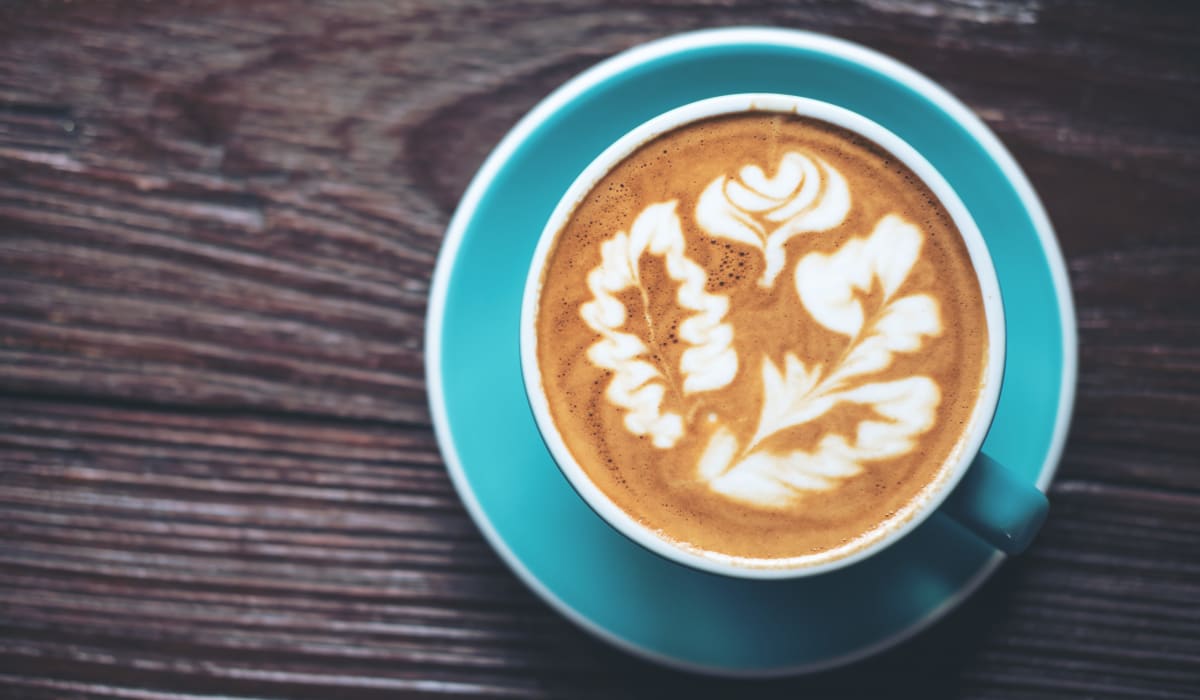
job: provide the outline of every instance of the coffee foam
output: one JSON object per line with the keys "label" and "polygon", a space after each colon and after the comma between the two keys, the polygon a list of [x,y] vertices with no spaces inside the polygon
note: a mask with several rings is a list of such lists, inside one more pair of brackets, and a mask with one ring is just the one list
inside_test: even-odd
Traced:
{"label": "coffee foam", "polygon": [[681,417],[675,413],[663,413],[660,408],[665,392],[663,372],[643,358],[650,350],[637,335],[618,330],[626,322],[626,308],[613,294],[635,287],[641,292],[645,309],[647,292],[638,273],[643,253],[662,258],[669,277],[680,285],[675,296],[680,307],[694,313],[678,325],[678,336],[688,344],[679,361],[683,394],[715,390],[730,384],[738,368],[737,358],[730,345],[733,338],[733,327],[721,321],[728,309],[728,298],[705,291],[707,277],[704,269],[686,257],[684,238],[673,202],[647,206],[636,219],[628,235],[621,231],[601,245],[601,263],[588,274],[587,283],[594,297],[580,308],[581,317],[601,338],[588,349],[587,357],[598,367],[615,373],[604,394],[614,405],[626,410],[625,427],[636,436],[651,435],[654,447],[672,448],[685,431]]}
{"label": "coffee foam", "polygon": [[689,548],[757,567],[837,551],[899,525],[957,453],[983,377],[987,343],[982,300],[964,243],[943,209],[924,185],[877,146],[836,127],[799,117],[756,114],[711,119],[676,130],[641,147],[604,177],[576,208],[548,255],[537,319],[538,357],[553,419],[577,463],[614,503],[650,528]]}
{"label": "coffee foam", "polygon": [[774,178],[768,177],[758,165],[744,165],[738,178],[716,177],[704,191],[696,208],[696,219],[700,226],[712,235],[757,247],[763,252],[767,264],[758,284],[770,287],[785,264],[785,243],[797,234],[830,229],[843,221],[850,208],[850,192],[844,177],[825,162],[796,152],[788,152],[783,155]]}

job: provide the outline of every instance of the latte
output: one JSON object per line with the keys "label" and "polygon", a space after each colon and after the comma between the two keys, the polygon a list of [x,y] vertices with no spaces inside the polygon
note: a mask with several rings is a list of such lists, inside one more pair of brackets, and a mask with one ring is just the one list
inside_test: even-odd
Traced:
{"label": "latte", "polygon": [[901,524],[914,505],[938,487],[963,449],[989,359],[984,302],[966,245],[946,210],[927,186],[893,155],[855,133],[814,119],[771,112],[749,112],[694,121],[649,141],[616,165],[582,198],[555,238],[543,268],[536,312],[536,355],[550,416],[569,452],[594,484],[626,514],[680,547],[755,568],[867,545]]}

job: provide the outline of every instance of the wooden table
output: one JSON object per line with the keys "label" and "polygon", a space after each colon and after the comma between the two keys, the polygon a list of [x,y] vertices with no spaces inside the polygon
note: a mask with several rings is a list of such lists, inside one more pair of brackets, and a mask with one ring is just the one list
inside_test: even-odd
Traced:
{"label": "wooden table", "polygon": [[[109,698],[488,696],[664,697],[760,693],[790,697],[1059,697],[1200,697],[1200,18],[1196,4],[876,0],[731,7],[732,3],[476,2],[123,2],[8,2],[0,12],[0,679],[4,696]],[[874,660],[815,677],[751,684],[697,678],[649,666],[589,638],[526,590],[487,547],[451,489],[430,428],[422,369],[422,331],[431,271],[449,216],[471,175],[504,132],[539,99],[576,72],[624,48],[675,31],[741,22],[817,29],[867,44],[917,67],[961,97],[991,125],[1027,170],[1059,231],[1078,304],[1081,370],[1077,409],[1048,524],[1031,552],[1007,565],[968,604],[918,638]]]}

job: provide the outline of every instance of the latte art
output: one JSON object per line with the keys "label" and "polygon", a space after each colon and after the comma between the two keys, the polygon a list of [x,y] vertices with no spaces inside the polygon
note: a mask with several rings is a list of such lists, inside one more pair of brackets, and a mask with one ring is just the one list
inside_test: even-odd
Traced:
{"label": "latte art", "polygon": [[779,114],[741,114],[689,124],[647,143],[611,170],[576,207],[547,257],[537,315],[538,357],[552,418],[580,467],[614,503],[660,535],[687,547],[758,565],[845,546],[885,527],[939,477],[960,446],[986,366],[987,336],[981,295],[963,240],[927,187],[875,145],[821,121]]}
{"label": "latte art", "polygon": [[626,410],[625,427],[636,436],[651,435],[656,448],[673,447],[685,429],[678,413],[661,413],[665,373],[646,360],[647,346],[637,336],[617,330],[625,323],[626,309],[612,294],[635,286],[645,295],[639,276],[639,262],[643,252],[664,257],[668,275],[680,284],[676,299],[681,308],[696,312],[679,326],[679,336],[691,346],[682,355],[679,369],[683,379],[681,389],[685,393],[717,389],[730,384],[737,369],[737,356],[730,347],[733,337],[732,327],[720,321],[729,307],[727,298],[705,292],[706,273],[685,255],[683,234],[672,202],[648,206],[635,221],[630,233],[620,232],[601,246],[602,263],[586,277],[594,298],[581,307],[581,317],[602,337],[588,349],[587,357],[599,367],[615,372],[604,395],[612,404]]}
{"label": "latte art", "polygon": [[782,269],[785,260],[784,245],[792,237],[801,233],[826,230],[841,223],[849,211],[850,199],[848,187],[842,175],[822,161],[792,151],[783,156],[774,178],[768,178],[757,165],[747,165],[741,169],[739,179],[717,177],[705,190],[696,209],[697,222],[712,235],[751,245],[763,252],[767,264],[759,284],[770,287]]}
{"label": "latte art", "polygon": [[[864,382],[861,378],[889,367],[894,353],[919,351],[923,337],[937,335],[941,330],[937,302],[925,293],[893,298],[915,262],[922,242],[918,229],[891,214],[879,223],[868,239],[852,239],[832,255],[808,254],[796,266],[795,281],[800,302],[820,325],[849,337],[847,348],[835,367],[808,366],[793,354],[786,354],[783,372],[767,356],[762,359],[763,403],[756,432],[744,448],[739,449],[736,439],[726,428],[716,430],[700,460],[699,473],[716,492],[759,506],[787,507],[806,490],[832,488],[834,480],[860,473],[863,463],[903,455],[915,447],[914,437],[930,428],[941,395],[936,383],[926,375],[881,382]],[[822,437],[815,451],[778,452],[758,449],[767,439],[784,430],[816,420],[843,401],[869,406],[884,420],[866,419],[857,424],[852,442],[839,434]],[[884,305],[869,319],[853,292],[868,292],[875,279],[883,286]]]}

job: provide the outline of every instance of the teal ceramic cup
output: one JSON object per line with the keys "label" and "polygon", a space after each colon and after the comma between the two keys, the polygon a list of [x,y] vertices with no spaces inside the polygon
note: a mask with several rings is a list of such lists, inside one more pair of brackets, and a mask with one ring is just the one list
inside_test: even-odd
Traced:
{"label": "teal ceramic cup", "polygon": [[[592,161],[567,189],[544,227],[529,268],[522,304],[520,332],[522,372],[527,395],[539,432],[558,467],[582,499],[613,528],[641,546],[667,559],[715,574],[745,578],[790,578],[824,573],[869,558],[904,537],[939,509],[995,548],[1011,555],[1026,549],[1048,513],[1046,498],[1036,487],[1010,473],[1004,466],[980,451],[998,404],[1006,357],[1004,309],[999,285],[986,243],[970,213],[942,175],[914,148],[880,125],[856,113],[829,103],[783,94],[757,93],[715,97],[681,106],[644,123],[624,135]],[[882,528],[841,548],[793,559],[780,566],[750,566],[681,547],[631,517],[593,483],[567,447],[552,418],[538,360],[536,320],[541,294],[543,270],[555,238],[570,217],[577,203],[615,166],[642,144],[689,123],[711,117],[750,111],[798,114],[830,123],[868,138],[895,156],[923,181],[938,198],[963,237],[981,289],[989,340],[984,377],[959,450],[929,484]]]}

